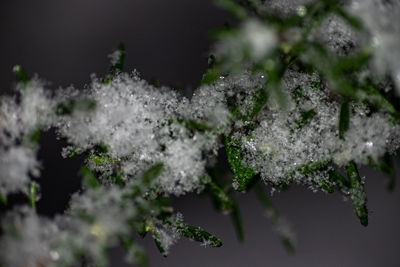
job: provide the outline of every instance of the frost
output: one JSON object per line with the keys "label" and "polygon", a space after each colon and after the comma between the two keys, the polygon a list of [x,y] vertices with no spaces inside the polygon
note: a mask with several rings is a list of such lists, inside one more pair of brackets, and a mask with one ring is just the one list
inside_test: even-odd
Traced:
{"label": "frost", "polygon": [[118,63],[120,59],[123,54],[124,53],[120,50],[115,50],[115,51],[108,55],[109,61],[110,59],[110,63],[113,67],[114,66]]}
{"label": "frost", "polygon": [[278,41],[274,30],[267,25],[255,19],[252,19],[244,23],[238,31],[233,33],[222,41],[218,43],[214,49],[216,55],[221,58],[227,60],[233,67],[247,59],[251,61],[257,61],[265,58],[276,46]]}
{"label": "frost", "polygon": [[[135,232],[143,235],[150,231],[161,253],[166,255],[173,244],[182,236],[201,242],[203,246],[222,246],[219,239],[200,228],[184,224],[181,215],[174,215],[174,211],[165,200],[172,195],[178,196],[203,190],[215,199],[221,211],[232,211],[235,224],[241,232],[236,204],[226,191],[218,186],[220,177],[213,172],[219,151],[224,146],[234,178],[232,185],[238,192],[250,189],[259,177],[276,191],[292,183],[302,184],[313,191],[332,192],[337,189],[352,200],[357,215],[364,226],[368,223],[364,182],[357,172],[357,165],[373,165],[392,175],[394,170],[388,158],[400,148],[399,114],[391,99],[387,99],[394,81],[400,89],[400,56],[398,47],[400,32],[400,8],[398,2],[378,0],[363,1],[353,0],[340,2],[340,6],[331,1],[315,2],[304,0],[245,1],[250,10],[227,1],[244,19],[237,29],[227,29],[214,48],[215,55],[201,84],[189,99],[168,87],[156,87],[141,79],[137,72],[125,73],[121,71],[125,52],[123,47],[109,55],[111,63],[110,73],[103,79],[93,75],[91,83],[83,88],[67,87],[49,92],[46,83],[36,77],[29,79],[18,66],[13,70],[19,78],[15,97],[5,96],[0,99],[0,201],[15,193],[27,193],[28,185],[35,185],[40,173],[40,163],[37,158],[39,134],[51,128],[68,143],[62,150],[63,157],[72,157],[78,154],[84,155],[82,190],[72,195],[68,210],[52,219],[43,218],[26,207],[15,208],[3,219],[0,246],[0,266],[77,266],[83,261],[102,266],[108,263],[104,251],[113,246],[122,245],[126,248],[131,262],[146,263],[143,253],[132,237]],[[286,246],[291,247],[292,233],[268,199],[263,201]],[[336,170],[347,169],[347,180]],[[359,25],[352,15],[361,19],[365,28]],[[33,206],[37,196],[28,194]],[[372,68],[368,65],[372,57]]]}
{"label": "frost", "polygon": [[[271,108],[262,111],[257,118],[260,122],[260,126],[246,136],[236,134],[235,138],[241,141],[245,161],[248,166],[260,173],[263,179],[276,185],[281,183],[294,181],[307,184],[313,188],[315,185],[319,186],[328,181],[327,174],[328,169],[322,167],[332,161],[341,167],[351,161],[361,164],[367,164],[370,157],[375,160],[381,157],[389,149],[394,149],[395,144],[390,144],[386,140],[397,139],[400,132],[400,128],[392,125],[388,115],[379,113],[370,116],[365,109],[354,107],[356,113],[351,118],[349,131],[345,136],[345,140],[339,139],[337,131],[338,121],[339,103],[330,98],[329,90],[314,86],[319,83],[319,78],[315,75],[311,76],[291,71],[284,76],[284,83],[291,96],[292,103],[289,110],[285,111]],[[313,177],[318,180],[309,180],[308,171],[313,169],[313,165],[316,169],[312,171],[319,174]],[[310,110],[314,115],[305,122],[300,122]],[[299,93],[302,101],[296,100]]]}
{"label": "frost", "polygon": [[[188,116],[187,108],[188,100],[178,95],[167,88],[155,88],[139,78],[135,72],[131,75],[121,73],[106,84],[95,78],[88,90],[88,97],[96,102],[96,110],[76,112],[72,116],[64,118],[59,131],[63,136],[67,136],[72,144],[82,150],[92,149],[98,144],[105,144],[109,150],[105,153],[111,160],[101,162],[99,167],[90,162],[91,169],[100,170],[110,174],[113,163],[117,161],[121,166],[123,180],[136,175],[152,164],[165,161],[168,166],[166,172],[160,179],[160,190],[169,193],[181,194],[193,190],[198,184],[198,180],[204,169],[205,163],[202,159],[201,154],[207,139],[200,134],[192,135],[184,126],[186,120],[192,120]],[[189,156],[185,153],[192,151]]]}
{"label": "frost", "polygon": [[269,51],[275,46],[276,46],[277,42],[274,32],[261,23],[257,21],[249,21],[244,25],[242,30],[243,32],[243,37],[247,43],[249,47],[250,57],[253,60],[259,60],[266,56]]}
{"label": "frost", "polygon": [[311,2],[311,0],[267,0],[269,1],[264,1],[264,5],[260,7],[260,10],[265,12],[265,11],[277,13],[283,16],[288,16],[296,13],[301,16],[304,16],[306,11],[305,5]]}
{"label": "frost", "polygon": [[40,164],[36,158],[36,149],[37,135],[40,128],[47,129],[53,119],[51,111],[54,106],[54,103],[49,94],[44,88],[44,83],[36,77],[26,84],[17,84],[16,91],[19,97],[4,97],[0,101],[0,193],[4,198],[7,194],[20,192],[26,190],[31,176],[38,177],[40,173]]}
{"label": "frost", "polygon": [[165,153],[165,157],[164,161],[167,165],[167,169],[165,173],[161,175],[160,179],[161,183],[162,191],[178,195],[184,192],[189,192],[194,190],[199,184],[199,180],[205,169],[205,161],[202,157],[202,149],[203,141],[194,136],[191,140],[177,140],[166,144],[167,149]]}
{"label": "frost", "polygon": [[40,165],[36,158],[36,153],[29,148],[19,147],[15,147],[5,151],[0,151],[1,155],[0,162],[0,195],[4,197],[11,193],[21,192],[27,189],[30,179],[30,175],[37,177],[39,176],[39,169]]}
{"label": "frost", "polygon": [[5,266],[27,267],[44,266],[57,266],[52,264],[59,259],[54,259],[54,251],[51,250],[51,247],[49,242],[54,234],[58,234],[54,225],[48,220],[39,218],[31,209],[26,207],[15,211],[7,216],[2,223],[2,229],[8,233],[1,238],[0,247],[0,263]]}
{"label": "frost", "polygon": [[46,126],[52,122],[52,115],[51,111],[54,106],[54,102],[50,99],[50,95],[44,88],[44,82],[35,77],[25,85],[26,84],[18,84],[16,88],[16,92],[19,97],[19,100],[15,97],[3,97],[0,101],[0,144],[6,146],[15,145],[17,141],[25,143],[29,142],[29,135],[33,134],[36,129],[41,126]]}
{"label": "frost", "polygon": [[390,143],[389,140],[393,139],[398,140],[400,132],[400,128],[397,126],[393,126],[387,116],[383,114],[378,113],[370,116],[365,116],[358,114],[351,118],[349,130],[345,136],[345,141],[341,142],[337,152],[334,156],[334,161],[339,165],[343,165],[351,160],[361,164],[368,164],[369,157],[370,158],[377,162],[382,155],[387,151],[391,149],[395,150],[398,145]]}
{"label": "frost", "polygon": [[374,68],[377,73],[382,74],[389,72],[396,83],[398,95],[400,92],[400,52],[399,48],[400,38],[400,2],[392,0],[371,0],[365,1],[353,0],[349,6],[349,10],[362,19],[368,28],[370,35],[366,42],[372,45],[374,60]]}
{"label": "frost", "polygon": [[329,15],[323,22],[315,31],[313,34],[313,38],[326,45],[329,50],[343,56],[355,51],[360,45],[360,35],[353,29],[344,21],[339,17],[335,15]]}

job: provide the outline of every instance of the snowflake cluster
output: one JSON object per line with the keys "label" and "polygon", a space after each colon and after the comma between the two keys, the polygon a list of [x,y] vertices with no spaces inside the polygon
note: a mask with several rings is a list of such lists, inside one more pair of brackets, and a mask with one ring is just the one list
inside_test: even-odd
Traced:
{"label": "snowflake cluster", "polygon": [[[52,219],[43,217],[27,206],[15,207],[2,220],[2,236],[0,240],[0,266],[69,266],[87,261],[103,265],[107,262],[104,250],[121,243],[127,248],[129,260],[139,262],[142,258],[140,249],[128,236],[150,232],[161,252],[166,255],[170,247],[182,236],[213,246],[221,246],[219,240],[201,229],[185,225],[180,214],[174,214],[162,201],[163,197],[183,195],[192,192],[209,191],[225,212],[235,210],[235,204],[210,176],[209,170],[215,163],[219,150],[224,147],[234,176],[233,188],[247,188],[241,184],[257,178],[276,188],[295,182],[315,190],[330,191],[334,186],[352,200],[357,215],[364,225],[367,218],[362,180],[358,176],[356,165],[377,164],[389,153],[395,153],[400,147],[399,115],[395,107],[385,97],[394,86],[400,91],[400,15],[400,2],[385,0],[345,1],[315,23],[307,17],[322,5],[322,13],[335,1],[285,0],[253,1],[251,11],[260,17],[246,17],[239,27],[225,34],[214,47],[213,53],[217,59],[208,74],[216,77],[198,87],[189,99],[169,87],[157,87],[141,79],[137,72],[123,73],[118,69],[125,51],[117,50],[109,56],[113,72],[102,79],[93,75],[91,83],[84,88],[69,87],[51,91],[45,82],[36,77],[18,82],[14,96],[3,96],[0,100],[0,197],[4,203],[10,195],[23,193],[34,203],[36,198],[33,184],[40,183],[41,164],[37,158],[39,132],[53,129],[69,143],[62,151],[64,158],[84,153],[83,190],[72,195],[68,211]],[[276,211],[268,204],[280,236],[290,239],[291,232],[281,225]],[[292,24],[291,17],[305,24],[314,26],[305,31],[301,26]],[[348,180],[341,177],[337,169],[347,169]],[[349,55],[356,63],[345,61]],[[349,71],[348,77],[341,77],[344,71]],[[21,74],[21,68],[17,66],[14,71]],[[287,25],[278,24],[289,19]],[[376,89],[371,79],[379,84]],[[265,23],[270,18],[274,23]]]}

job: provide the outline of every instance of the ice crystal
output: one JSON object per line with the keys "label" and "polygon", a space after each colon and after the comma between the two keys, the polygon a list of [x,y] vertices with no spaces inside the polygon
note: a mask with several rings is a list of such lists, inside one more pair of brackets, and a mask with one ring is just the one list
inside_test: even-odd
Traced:
{"label": "ice crystal", "polygon": [[400,2],[393,0],[371,0],[365,1],[353,0],[349,6],[350,11],[362,19],[363,22],[368,28],[370,35],[367,42],[372,45],[374,60],[374,67],[375,71],[381,74],[388,72],[392,75],[393,79],[396,83],[398,92],[400,92],[400,61],[398,60],[400,57],[400,50],[398,49],[400,40]]}
{"label": "ice crystal", "polygon": [[3,221],[2,228],[7,234],[2,237],[0,242],[1,252],[0,261],[3,266],[29,267],[42,266],[57,266],[54,264],[58,259],[55,255],[55,251],[52,250],[49,242],[52,238],[54,234],[58,234],[57,229],[49,220],[39,218],[30,208],[26,207],[15,211],[7,216]]}
{"label": "ice crystal", "polygon": [[[88,97],[96,102],[96,109],[92,111],[85,111],[75,112],[72,116],[64,118],[60,128],[60,134],[68,137],[70,142],[81,150],[91,149],[99,144],[105,144],[109,150],[105,154],[111,158],[107,161],[97,162],[97,166],[92,162],[90,166],[97,170],[102,170],[109,173],[113,163],[118,161],[121,167],[123,178],[127,179],[136,175],[152,164],[165,161],[167,167],[164,174],[160,178],[160,190],[168,193],[181,194],[192,190],[198,186],[198,180],[204,170],[205,162],[202,158],[202,151],[211,146],[205,144],[215,142],[210,140],[200,132],[193,134],[186,129],[185,124],[200,118],[192,118],[193,112],[188,112],[188,99],[179,96],[173,91],[167,88],[155,88],[139,78],[137,73],[130,74],[120,74],[106,84],[95,78],[88,90]],[[199,107],[195,105],[196,110],[205,107]],[[215,123],[219,123],[218,118],[215,118]],[[221,113],[225,112],[220,107]]]}
{"label": "ice crystal", "polygon": [[[174,211],[165,201],[168,196],[204,191],[212,196],[219,210],[232,214],[240,238],[243,234],[236,204],[218,184],[218,178],[212,172],[220,148],[224,147],[234,177],[233,189],[244,192],[258,182],[257,178],[272,186],[274,191],[293,183],[303,184],[314,191],[332,192],[337,189],[352,201],[356,214],[364,226],[368,223],[364,179],[359,176],[356,166],[370,164],[392,175],[394,171],[388,158],[400,148],[399,112],[387,96],[394,82],[400,89],[400,56],[398,47],[400,32],[400,5],[395,1],[372,0],[366,1],[351,0],[338,3],[334,1],[272,0],[268,1],[247,1],[242,5],[224,1],[243,20],[236,29],[226,29],[213,50],[213,58],[200,86],[189,99],[169,87],[156,87],[141,79],[137,72],[125,73],[121,70],[125,53],[123,45],[109,56],[111,63],[110,73],[101,79],[93,75],[91,83],[84,88],[61,88],[50,93],[46,88],[47,84],[36,77],[29,79],[18,65],[13,69],[19,80],[15,96],[3,96],[0,101],[0,198],[4,203],[9,195],[22,192],[28,195],[32,208],[38,197],[27,188],[36,189],[40,165],[37,157],[39,133],[52,128],[69,143],[62,151],[64,158],[84,153],[83,190],[73,193],[68,210],[51,220],[40,216],[26,206],[13,209],[3,220],[0,244],[0,266],[76,266],[83,261],[105,266],[107,261],[104,251],[121,243],[127,250],[129,261],[144,264],[146,260],[141,250],[132,238],[133,233],[151,233],[161,253],[166,255],[173,244],[182,236],[201,242],[204,246],[221,246],[221,241],[200,228],[184,224],[181,215],[173,215]],[[269,200],[261,197],[284,243],[292,250],[292,235]],[[336,170],[341,168],[347,169],[347,180]],[[247,15],[246,4],[251,12]]]}
{"label": "ice crystal", "polygon": [[115,51],[108,55],[109,60],[110,58],[110,63],[112,66],[116,65],[119,61],[123,53],[121,50],[115,50]]}
{"label": "ice crystal", "polygon": [[341,18],[336,15],[329,15],[323,22],[315,31],[313,38],[326,45],[328,49],[340,55],[346,55],[350,53],[355,51],[359,46],[360,33],[358,35],[357,32]]}
{"label": "ice crystal", "polygon": [[[287,111],[271,108],[263,110],[259,115],[260,126],[246,136],[237,133],[234,137],[242,142],[243,146],[244,160],[250,167],[260,173],[262,178],[274,184],[295,180],[300,183],[306,183],[312,186],[328,180],[326,171],[315,170],[320,174],[316,176],[323,181],[310,181],[308,177],[304,172],[304,167],[310,165],[326,165],[326,162],[333,162],[339,166],[343,166],[351,161],[361,164],[367,164],[369,158],[378,159],[390,148],[394,145],[385,140],[396,139],[400,131],[399,127],[394,127],[390,121],[390,117],[386,114],[378,113],[369,116],[365,109],[354,107],[355,114],[351,118],[350,131],[346,133],[344,140],[339,139],[337,130],[339,105],[330,95],[327,89],[322,90],[314,86],[320,82],[317,75],[312,76],[295,72],[288,72],[284,78],[285,85],[290,94],[293,103]],[[301,102],[297,97],[301,94]],[[302,121],[307,117],[308,121]],[[310,114],[309,118],[304,115]]]}
{"label": "ice crystal", "polygon": [[296,14],[296,13],[301,16],[304,16],[307,11],[305,7],[305,5],[312,1],[308,0],[266,0],[268,1],[264,1],[264,5],[259,7],[260,11],[265,11],[277,13],[283,16],[287,16],[289,15]]}
{"label": "ice crystal", "polygon": [[36,158],[36,153],[32,149],[19,146],[20,147],[13,147],[6,151],[0,151],[1,155],[0,162],[0,195],[4,197],[11,193],[21,192],[27,189],[30,179],[30,175],[37,177],[39,176],[39,169],[40,165]]}
{"label": "ice crystal", "polygon": [[40,128],[47,129],[52,122],[53,118],[51,110],[54,106],[54,101],[50,98],[49,94],[44,88],[44,83],[36,77],[26,84],[21,83],[17,85],[16,90],[18,97],[5,97],[0,100],[0,183],[1,184],[0,193],[4,197],[10,193],[17,193],[25,190],[30,180],[30,176],[39,177],[40,164],[36,157],[36,144]]}
{"label": "ice crystal", "polygon": [[277,46],[277,38],[276,34],[272,28],[258,20],[253,19],[245,22],[238,31],[233,33],[221,42],[217,44],[214,50],[216,55],[221,58],[227,60],[231,66],[235,67],[244,60],[248,59],[252,61],[255,61],[263,59]]}

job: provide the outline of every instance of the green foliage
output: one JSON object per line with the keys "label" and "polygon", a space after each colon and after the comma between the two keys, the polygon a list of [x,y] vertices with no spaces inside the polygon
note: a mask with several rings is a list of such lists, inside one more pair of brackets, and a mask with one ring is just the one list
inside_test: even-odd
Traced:
{"label": "green foliage", "polygon": [[217,80],[220,76],[218,72],[217,71],[213,69],[209,69],[203,76],[201,81],[200,84],[203,85],[207,85],[211,84]]}
{"label": "green foliage", "polygon": [[168,255],[168,251],[167,248],[164,247],[160,238],[160,236],[157,230],[158,229],[152,229],[152,236],[156,246],[160,253],[165,257],[169,256]]}
{"label": "green foliage", "polygon": [[37,127],[37,129],[31,133],[30,137],[29,135],[29,141],[34,144],[38,144],[38,143],[40,139],[41,133],[41,129],[40,127]]}
{"label": "green foliage", "polygon": [[252,100],[252,105],[246,110],[248,111],[241,119],[244,121],[252,121],[266,104],[268,100],[268,94],[266,89],[264,88],[260,88],[255,95]]}
{"label": "green foliage", "polygon": [[231,136],[225,136],[225,148],[230,168],[234,176],[235,181],[237,184],[236,190],[241,191],[245,191],[254,183],[256,178],[254,171],[250,168],[244,166],[242,162],[242,158],[240,153],[238,144],[234,141],[233,141]]}
{"label": "green foliage", "polygon": [[0,203],[2,203],[5,207],[7,204],[7,198],[0,194]]}
{"label": "green foliage", "polygon": [[344,139],[345,132],[347,131],[349,127],[350,117],[350,111],[349,102],[348,100],[344,100],[342,103],[340,110],[339,119],[339,137],[342,139]]}
{"label": "green foliage", "polygon": [[360,220],[360,221],[363,226],[367,226],[368,224],[368,212],[366,204],[366,195],[365,193],[363,184],[361,183],[361,179],[358,173],[358,171],[355,163],[350,163],[347,167],[346,165],[347,174],[350,184],[350,196],[352,199],[355,211],[357,216]]}
{"label": "green foliage", "polygon": [[230,212],[234,209],[236,205],[234,201],[230,198],[228,194],[216,184],[213,182],[209,182],[207,185],[207,189],[212,197],[214,201],[215,205],[218,210]]}
{"label": "green foliage", "polygon": [[[280,217],[279,213],[277,209],[272,202],[265,193],[261,186],[257,185],[255,189],[256,189],[256,193],[260,201],[263,205],[268,213],[273,225],[275,226],[279,226],[280,222]],[[281,241],[288,253],[292,254],[295,252],[295,248],[293,240],[291,240],[291,237],[280,233]]]}
{"label": "green foliage", "polygon": [[225,214],[230,214],[239,242],[244,242],[244,231],[242,223],[242,220],[238,206],[235,200],[230,197],[227,192],[226,192],[213,181],[209,181],[206,185],[207,192],[209,193],[213,201],[214,206],[218,211],[222,211]]}
{"label": "green foliage", "polygon": [[29,81],[29,77],[28,76],[25,72],[20,65],[15,65],[13,68],[13,72],[18,82],[25,84]]}
{"label": "green foliage", "polygon": [[236,233],[239,243],[244,241],[244,232],[242,220],[239,209],[236,204],[232,211],[231,216]]}
{"label": "green foliage", "polygon": [[127,237],[124,237],[121,242],[122,246],[128,253],[130,262],[135,263],[136,263],[141,266],[144,267],[148,266],[148,259],[146,255],[146,254],[141,247],[137,245],[135,241],[131,238]]}
{"label": "green foliage", "polygon": [[87,166],[82,166],[80,172],[83,179],[82,181],[85,186],[89,188],[95,188],[100,186],[100,184],[96,177],[95,176],[90,170]]}
{"label": "green foliage", "polygon": [[112,63],[110,67],[110,72],[111,74],[115,74],[122,71],[125,61],[126,52],[125,49],[125,45],[122,43],[120,43],[119,48],[117,51],[119,51],[119,56],[115,63]]}
{"label": "green foliage", "polygon": [[205,245],[214,247],[218,247],[222,246],[222,241],[216,237],[200,228],[201,227],[196,227],[192,226],[179,222],[177,222],[175,226],[177,230],[182,236],[198,242],[202,242]]}
{"label": "green foliage", "polygon": [[29,183],[27,195],[29,200],[29,203],[33,210],[36,210],[36,203],[40,198],[40,188],[39,184],[33,181]]}
{"label": "green foliage", "polygon": [[58,104],[55,109],[55,114],[59,116],[70,115],[76,110],[84,111],[88,111],[93,110],[96,108],[96,103],[94,100],[88,99],[81,99],[77,100],[73,99],[71,99],[64,102]]}
{"label": "green foliage", "polygon": [[306,111],[301,114],[300,118],[296,123],[297,127],[296,125],[297,130],[302,128],[305,125],[316,115],[316,111],[313,109],[309,109],[311,110]]}
{"label": "green foliage", "polygon": [[203,123],[198,122],[194,120],[183,119],[179,119],[178,122],[184,124],[187,129],[202,132],[209,131],[213,130],[213,127],[211,127]]}
{"label": "green foliage", "polygon": [[388,179],[387,182],[387,189],[390,193],[394,190],[395,184],[395,169],[393,163],[392,156],[388,153],[386,153],[383,158],[379,162],[375,162],[370,156],[369,161],[369,166],[377,170],[379,170],[386,174]]}
{"label": "green foliage", "polygon": [[[250,190],[255,184],[257,196],[270,216],[273,226],[279,226],[282,220],[276,207],[257,183],[261,176],[243,162],[243,145],[235,134],[243,133],[242,138],[253,139],[252,132],[259,126],[260,112],[271,104],[285,110],[289,104],[289,96],[284,89],[283,78],[286,72],[293,69],[304,74],[316,74],[322,79],[314,82],[313,89],[323,91],[326,83],[331,89],[330,101],[340,104],[339,117],[337,128],[340,139],[344,140],[349,129],[353,104],[363,103],[371,106],[372,112],[377,110],[391,115],[394,124],[400,123],[400,114],[393,100],[388,98],[372,80],[360,78],[360,74],[370,65],[372,56],[370,47],[362,47],[357,51],[345,56],[336,54],[310,37],[313,32],[331,14],[337,15],[356,31],[361,32],[366,30],[360,20],[349,13],[341,6],[341,1],[331,0],[315,0],[305,5],[300,13],[287,16],[282,16],[269,12],[258,12],[258,5],[266,1],[248,0],[241,1],[231,0],[218,0],[217,2],[228,10],[238,19],[243,22],[256,18],[276,34],[277,44],[267,54],[254,59],[249,56],[249,47],[244,46],[240,52],[243,56],[240,62],[229,63],[230,58],[210,56],[209,67],[201,81],[201,85],[209,85],[217,81],[222,76],[243,69],[251,69],[254,74],[262,75],[265,81],[251,96],[229,106],[233,121],[229,129],[221,132],[205,123],[185,118],[171,119],[165,124],[169,126],[173,122],[177,122],[191,133],[217,133],[224,144],[227,160],[234,179],[233,186],[236,191],[244,192]],[[169,198],[163,197],[157,187],[157,179],[164,170],[164,162],[155,164],[131,181],[122,180],[121,173],[120,159],[108,156],[109,148],[104,144],[99,144],[86,152],[86,165],[81,168],[82,181],[87,190],[100,190],[103,180],[97,177],[107,177],[107,183],[122,189],[125,184],[128,189],[128,194],[124,196],[124,201],[135,203],[138,213],[129,221],[131,229],[143,237],[150,231],[158,249],[162,255],[167,256],[169,247],[165,247],[162,232],[164,228],[176,232],[180,235],[208,246],[217,247],[222,246],[222,241],[199,227],[188,225],[175,217]],[[344,167],[348,177],[343,177],[332,159],[320,158],[284,171],[284,179],[272,185],[274,189],[285,189],[300,176],[305,178],[307,185],[332,194],[335,189],[351,199],[356,214],[362,225],[368,226],[367,200],[363,182],[359,175],[356,164],[352,162]],[[231,216],[239,241],[244,241],[244,231],[238,203],[230,196],[231,190],[219,185],[221,181],[214,175],[206,175],[201,184],[212,199],[217,210]],[[76,111],[90,111],[96,109],[96,103],[93,99],[77,98],[66,100],[57,104],[53,112],[58,116],[70,116]],[[109,72],[103,82],[109,84],[115,76],[120,74],[123,68],[126,54],[124,45],[121,43],[118,50],[110,56],[111,60]],[[395,183],[395,174],[392,159],[388,153],[376,163],[371,157],[368,165],[389,175],[388,189],[393,190]],[[298,118],[290,129],[292,133],[306,128],[318,114],[318,107],[306,107],[296,114]],[[140,265],[145,266],[149,263],[144,253],[130,236],[123,236],[120,243]],[[34,210],[40,194],[37,182],[31,182],[26,193],[30,205]],[[299,108],[307,98],[304,94],[302,86],[297,86],[289,95]],[[294,242],[289,235],[279,232],[282,244],[290,254],[295,252]],[[26,85],[30,79],[18,64],[13,70],[18,82]],[[237,35],[239,32],[236,28],[226,27],[216,35],[220,40]],[[90,164],[111,167],[112,175],[89,169]],[[39,127],[28,136],[30,143],[38,143],[42,129]],[[77,211],[77,216],[90,223],[94,222],[94,217],[83,211]],[[292,39],[285,35],[291,30],[300,31],[299,36]],[[68,157],[74,157],[77,152],[73,149]],[[323,172],[329,176],[322,179],[318,176]],[[6,197],[0,196],[0,201],[6,204]],[[153,85],[160,88],[158,81],[154,80]],[[247,110],[240,110],[244,102]],[[165,150],[165,144],[160,144],[161,150]]]}

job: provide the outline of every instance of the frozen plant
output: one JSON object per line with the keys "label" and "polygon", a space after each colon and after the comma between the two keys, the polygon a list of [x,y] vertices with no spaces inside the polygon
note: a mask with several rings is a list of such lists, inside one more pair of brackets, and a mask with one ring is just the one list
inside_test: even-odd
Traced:
{"label": "frozen plant", "polygon": [[[312,190],[330,193],[338,191],[351,201],[362,225],[368,225],[367,195],[364,190],[365,180],[359,176],[357,168],[367,164],[388,174],[388,189],[394,189],[394,171],[392,157],[400,147],[400,114],[396,105],[400,84],[399,24],[400,3],[396,1],[373,0],[357,1],[314,0],[300,1],[250,0],[246,1],[218,0],[219,4],[230,10],[239,20],[237,28],[227,27],[220,31],[211,52],[208,70],[190,99],[167,87],[157,87],[141,79],[138,72],[122,73],[125,54],[123,45],[110,55],[110,72],[104,77],[92,76],[92,82],[83,89],[70,87],[51,92],[44,81],[36,77],[28,77],[18,65],[14,69],[18,82],[14,96],[3,96],[0,101],[0,197],[7,210],[2,222],[0,245],[0,266],[72,266],[86,263],[107,266],[106,249],[119,245],[126,249],[128,262],[146,265],[147,260],[136,239],[135,233],[144,236],[149,232],[164,257],[181,236],[200,242],[204,246],[221,247],[221,240],[200,228],[185,224],[182,216],[169,205],[169,198],[193,192],[204,192],[211,197],[217,209],[225,214],[231,214],[239,239],[243,238],[238,206],[231,196],[233,191],[248,192],[254,188],[284,245],[290,253],[294,251],[293,234],[261,186],[266,184],[273,191],[283,190],[295,182]],[[72,195],[68,210],[54,218],[47,218],[35,211],[35,204],[40,196],[40,163],[37,158],[40,133],[52,129],[69,144],[61,150],[64,157],[85,156],[81,172],[83,188]],[[233,178],[228,184],[215,173],[218,152],[224,149]],[[14,194],[26,195],[26,205],[12,207],[7,201]]]}

